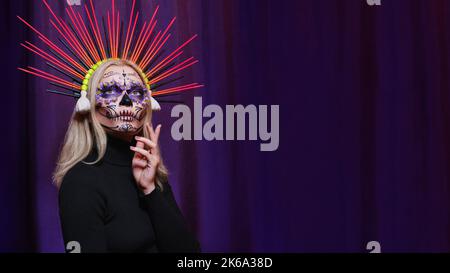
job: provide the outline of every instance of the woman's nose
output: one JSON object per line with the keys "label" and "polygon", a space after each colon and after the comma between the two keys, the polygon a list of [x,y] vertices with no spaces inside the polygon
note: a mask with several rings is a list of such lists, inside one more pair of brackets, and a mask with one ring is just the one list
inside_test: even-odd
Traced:
{"label": "woman's nose", "polygon": [[119,104],[121,106],[129,106],[131,107],[133,103],[131,99],[129,97],[127,93],[125,93],[123,97],[122,98],[122,99]]}

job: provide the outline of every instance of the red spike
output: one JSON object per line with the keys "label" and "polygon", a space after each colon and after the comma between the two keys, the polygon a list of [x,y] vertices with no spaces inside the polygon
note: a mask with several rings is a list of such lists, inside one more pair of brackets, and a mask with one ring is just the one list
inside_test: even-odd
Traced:
{"label": "red spike", "polygon": [[[80,25],[77,19],[77,17],[71,5],[69,9],[66,8],[66,11],[69,16],[69,18],[71,21],[77,33],[81,40],[80,43],[82,43],[82,47],[89,52],[93,59],[94,58],[95,58],[92,49],[87,41],[86,35],[85,34],[82,30]],[[94,65],[93,64],[93,60],[92,61],[90,56],[88,59],[90,62],[90,66]]]}
{"label": "red spike", "polygon": [[[86,70],[85,67],[82,66],[70,56],[69,56],[63,51],[60,48],[53,45],[48,45],[48,47],[55,51],[57,53],[61,55],[61,57],[65,58],[65,60],[69,62],[74,66],[80,71],[84,71]],[[45,43],[45,42],[40,36],[39,38]]]}
{"label": "red spike", "polygon": [[144,24],[143,24],[140,32],[139,33],[138,38],[136,42],[132,51],[131,52],[130,60],[133,62],[135,62],[135,58],[136,58],[137,51],[141,44],[141,42],[147,34],[147,28],[148,30],[147,23],[148,22],[144,22]]}
{"label": "red spike", "polygon": [[[66,8],[66,12],[68,13],[69,17],[69,18],[72,22],[73,26],[75,29],[74,30],[70,29],[67,23],[65,23],[62,19],[58,19],[62,27],[65,31],[65,32],[72,42],[72,47],[77,50],[78,53],[82,58],[86,65],[91,66],[92,62],[87,54],[86,49],[82,45],[83,41],[79,41],[79,39],[75,36],[74,31],[80,32],[77,29],[77,25],[75,24],[71,15]],[[82,39],[82,36],[81,38],[79,34],[80,39]]]}
{"label": "red spike", "polygon": [[[18,69],[27,73],[32,74],[39,77],[46,79],[52,82],[61,84],[71,88],[80,89],[80,86],[74,84],[59,78],[50,74],[43,72],[45,73],[40,74],[40,73],[29,70],[22,68],[18,68]],[[41,71],[32,67],[29,67],[29,69],[34,69],[32,70]]]}
{"label": "red spike", "polygon": [[[55,21],[49,19],[52,25],[67,43],[71,52],[76,55],[85,66],[91,66],[97,61],[107,58],[106,50],[94,7],[93,0],[89,0],[91,8],[91,13],[86,3],[83,7],[90,22],[85,23],[80,12],[76,12],[72,6],[66,9],[70,22],[74,25],[72,30],[62,18],[57,16],[46,0],[42,0]],[[176,17],[171,20],[163,32],[159,31],[151,43],[150,38],[157,24],[156,17],[160,6],[157,6],[148,24],[144,24],[140,30],[136,30],[136,26],[139,16],[139,11],[134,16],[136,0],[133,1],[121,58],[126,58],[131,49],[130,60],[135,63],[139,62],[140,68],[146,68],[159,52],[171,36],[169,32],[175,21]],[[82,80],[84,75],[76,70],[85,71],[86,69],[48,38],[24,20],[18,16],[18,18],[34,31],[43,42],[59,56],[57,58],[33,44],[26,41],[22,46],[43,58],[53,65],[67,76],[72,75]],[[120,11],[116,9],[115,0],[111,0],[112,9],[107,11],[107,25],[108,41],[104,42],[110,44],[112,58],[118,58],[121,39],[121,32],[124,28],[120,21]],[[163,59],[145,74],[149,77],[154,75],[183,54],[183,48],[198,36],[194,35]],[[170,68],[150,81],[152,85],[199,62],[191,57]],[[28,69],[18,68],[23,71],[78,90],[80,86],[53,75],[29,66]],[[177,92],[202,87],[203,85],[193,83],[154,92],[154,96]],[[135,30],[139,32],[138,40],[134,43],[133,39]],[[92,27],[92,34],[88,31]],[[140,57],[145,50],[144,56]],[[149,42],[150,46],[146,48]]]}
{"label": "red spike", "polygon": [[111,40],[112,48],[111,46],[112,52],[112,56],[113,58],[117,57],[115,55],[115,2],[114,0],[110,0],[112,1],[112,5],[111,16],[112,14],[111,21]]}
{"label": "red spike", "polygon": [[152,92],[152,96],[155,97],[167,94],[190,90],[200,88],[205,86],[200,84],[194,83],[187,85],[175,87],[158,91]]}
{"label": "red spike", "polygon": [[[95,38],[95,41],[98,43],[96,44],[99,48],[100,54],[102,55],[103,59],[105,59],[105,55],[99,41],[100,39],[97,32],[91,17],[90,14],[89,9],[88,11],[87,5],[84,5],[85,11],[89,21],[90,25],[91,28]],[[100,59],[100,56],[99,57]]]}
{"label": "red spike", "polygon": [[156,83],[170,76],[195,64],[199,61],[197,60],[196,60],[192,62],[185,65],[183,65],[187,62],[192,60],[194,58],[192,57],[173,67],[159,76],[149,82],[152,84]]}
{"label": "red spike", "polygon": [[149,22],[148,27],[152,26],[151,27],[151,29],[148,33],[148,35],[143,35],[146,36],[144,43],[139,47],[137,49],[137,55],[134,59],[133,62],[136,63],[138,62],[138,59],[142,51],[142,49],[147,43],[153,31],[156,26],[157,22],[157,20],[155,20],[157,14],[159,10],[159,5],[158,5],[155,10]]}
{"label": "red spike", "polygon": [[117,12],[117,20],[116,24],[117,22],[116,35],[116,58],[119,58],[119,45],[120,47],[119,43],[120,37],[119,38],[120,32],[120,15],[118,9]]}
{"label": "red spike", "polygon": [[149,39],[156,25],[156,23],[155,21],[151,27],[149,22],[149,24],[144,38],[136,52],[136,54],[133,60],[134,63],[138,63],[139,56],[141,55],[143,49],[148,42]]}
{"label": "red spike", "polygon": [[[47,2],[46,0],[43,0],[44,3],[47,8],[50,12],[54,18],[60,25],[63,30],[70,36],[72,36],[72,40],[73,38],[73,33],[68,28],[67,24],[65,24],[63,20],[57,17],[53,10]],[[84,58],[82,58],[84,52],[81,49],[81,52],[78,52],[81,58],[86,62],[89,61]],[[88,64],[87,62],[86,64]]]}
{"label": "red spike", "polygon": [[130,31],[131,26],[133,22],[133,17],[134,11],[136,0],[133,0],[132,4],[132,8],[130,13],[128,25],[125,39],[124,46],[124,52],[123,50],[121,58],[126,58],[125,51],[125,50],[127,47]]}
{"label": "red spike", "polygon": [[158,4],[154,12],[150,21],[151,24],[155,19],[157,12],[158,14],[159,9],[159,5]]}
{"label": "red spike", "polygon": [[153,53],[155,48],[157,47],[159,43],[162,38],[161,31],[158,32],[158,33],[147,50],[147,52],[146,53],[142,59],[141,63],[139,65],[144,68],[146,67],[151,60],[151,57]]}
{"label": "red spike", "polygon": [[45,37],[49,42],[48,38],[36,29],[30,24],[25,20],[19,16],[17,14],[17,18],[20,20],[30,28],[36,33],[40,36]]}
{"label": "red spike", "polygon": [[111,25],[110,21],[109,10],[107,13],[107,27],[109,35],[108,34],[109,38],[109,41],[108,41],[110,45],[111,52],[111,56],[114,57],[113,52],[112,40],[111,29]]}
{"label": "red spike", "polygon": [[63,63],[40,48],[31,43],[27,41],[25,42],[29,45],[28,46],[22,43],[19,45],[21,45],[32,52],[40,56],[46,60],[59,67],[73,75],[80,79],[84,79],[84,76],[74,70]]}
{"label": "red spike", "polygon": [[[149,81],[152,83],[152,84],[158,82],[160,77],[164,77],[167,73],[170,73],[175,70],[189,62],[194,60],[194,57],[191,57],[174,66],[163,73],[155,78]],[[146,75],[149,79],[151,76],[150,74],[146,74]]]}
{"label": "red spike", "polygon": [[103,54],[103,58],[105,59],[107,58],[104,43],[103,45],[103,41],[100,30],[96,15],[94,5],[93,7],[93,2],[94,1],[90,0],[90,3],[96,27],[96,31],[97,31],[101,46],[102,54]]}
{"label": "red spike", "polygon": [[172,35],[170,34],[169,33],[162,43],[159,44],[157,48],[152,49],[152,53],[148,59],[148,60],[145,65],[146,66],[142,65],[144,66],[142,67],[146,67],[149,63],[156,55],[165,44],[170,37]]}
{"label": "red spike", "polygon": [[[53,20],[50,19],[50,22],[53,26],[60,34],[66,41],[71,48],[77,53],[78,53],[79,58],[83,60],[84,64],[86,64],[86,62],[84,62],[83,54],[80,53],[78,47],[73,44],[72,43],[72,39],[68,38],[67,37],[56,25],[53,21]],[[70,57],[69,57],[73,64],[82,71],[83,71],[86,69],[83,67],[78,63]],[[60,49],[55,45],[50,47],[60,53],[63,52],[64,55],[68,56],[67,54]]]}
{"label": "red spike", "polygon": [[148,48],[147,47],[146,52],[138,65],[144,69],[146,66],[147,59],[151,54],[152,53],[151,48],[153,48],[155,43],[157,43],[159,40],[161,33],[161,31],[159,31]]}
{"label": "red spike", "polygon": [[146,23],[145,21],[142,27],[140,33],[139,31],[138,39],[137,39],[131,52],[130,61],[132,61],[133,62],[136,52],[137,47],[139,46],[140,42],[143,37],[144,32],[146,32],[147,21]]}
{"label": "red spike", "polygon": [[58,20],[58,18],[55,14],[53,10],[47,2],[48,1],[44,0],[43,1],[47,8],[51,13],[53,17],[57,20]]}
{"label": "red spike", "polygon": [[176,19],[176,17],[174,17],[166,28],[162,36],[166,35],[166,34],[171,27],[174,23]]}
{"label": "red spike", "polygon": [[81,24],[81,26],[83,29],[88,42],[89,42],[91,49],[92,47],[93,53],[93,57],[95,58],[96,62],[100,61],[101,59],[96,48],[94,41],[89,32],[83,19],[82,18],[80,13],[78,11],[77,13],[79,21]]}
{"label": "red spike", "polygon": [[[146,73],[147,74],[151,77],[159,69],[165,66],[181,55],[184,51],[181,51],[172,56],[167,56],[164,60],[159,63],[151,70]],[[171,57],[170,58],[170,59],[167,58]]]}
{"label": "red spike", "polygon": [[[153,48],[151,46],[148,52],[152,52],[152,53],[148,54],[149,55],[144,56],[145,62],[143,61],[141,66],[145,68],[151,60],[157,53],[162,46],[161,46],[153,53]],[[155,44],[155,48],[157,47],[162,39],[167,33],[168,31],[176,20],[176,17],[174,17],[166,28],[163,33],[160,37],[159,41]],[[164,45],[170,35],[171,34],[169,34],[161,45]]]}
{"label": "red spike", "polygon": [[139,16],[139,12],[137,12],[133,26],[131,34],[129,38],[129,40],[127,44],[127,46],[124,50],[123,55],[123,57],[127,59],[128,52],[130,48],[132,40],[132,36],[133,37],[136,26],[137,21]]}
{"label": "red spike", "polygon": [[174,58],[172,58],[169,60],[168,60],[172,55],[177,54],[177,56],[182,55],[177,53],[179,51],[192,41],[199,35],[196,34],[193,36],[181,45],[169,55],[152,69],[148,72],[150,75],[154,73],[158,68],[162,67],[171,62]]}
{"label": "red spike", "polygon": [[76,62],[69,56],[51,41],[44,35],[36,29],[30,24],[22,18],[19,16],[16,17],[20,20],[37,34],[40,39],[48,46],[53,49],[62,56],[66,58],[66,60],[70,62],[76,66],[76,67],[81,69],[82,70],[83,70],[82,66],[81,66]]}

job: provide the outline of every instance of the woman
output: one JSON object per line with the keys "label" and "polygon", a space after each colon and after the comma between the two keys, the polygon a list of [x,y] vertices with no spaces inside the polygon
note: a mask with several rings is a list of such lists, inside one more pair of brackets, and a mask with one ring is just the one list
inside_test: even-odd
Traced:
{"label": "woman", "polygon": [[137,66],[127,60],[108,60],[95,70],[89,82],[87,94],[91,107],[90,111],[86,116],[75,112],[69,126],[54,175],[54,179],[59,188],[59,200],[60,216],[65,244],[74,241],[79,244],[81,252],[196,252],[201,251],[198,242],[188,230],[175,200],[170,186],[167,182],[167,172],[162,162],[158,144],[161,124],[154,131],[150,123],[152,113],[150,95]]}

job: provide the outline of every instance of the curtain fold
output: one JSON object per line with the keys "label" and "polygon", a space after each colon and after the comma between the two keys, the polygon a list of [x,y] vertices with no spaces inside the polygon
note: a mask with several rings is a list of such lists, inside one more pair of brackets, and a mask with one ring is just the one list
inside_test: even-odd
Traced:
{"label": "curtain fold", "polygon": [[[137,0],[137,7],[142,15],[139,24],[160,4],[159,20],[164,26],[176,15],[171,48],[198,32],[199,38],[186,50],[201,61],[186,73],[186,79],[206,84],[204,88],[184,93],[178,97],[193,110],[193,96],[202,96],[204,106],[217,103],[225,110],[225,105],[280,105],[280,146],[275,152],[259,152],[260,141],[174,141],[169,131],[175,119],[170,117],[173,104],[162,104],[163,110],[154,114],[154,123],[162,123],[161,149],[176,198],[190,227],[197,235],[205,252],[365,252],[368,241],[379,241],[383,252],[431,252],[450,251],[450,124],[449,95],[450,3],[445,0],[422,1],[418,0],[381,1],[381,6],[370,6],[363,0],[239,0],[171,0],[157,1]],[[73,99],[47,93],[45,81],[21,73],[15,68],[30,65],[47,70],[43,61],[27,53],[19,44],[25,40],[40,43],[35,35],[24,27],[15,15],[26,18],[45,34],[56,37],[49,24],[49,14],[41,1],[2,1],[1,17],[3,90],[0,179],[0,252],[63,252],[57,205],[57,191],[51,182],[51,175],[75,103]],[[126,21],[131,8],[130,1],[115,0]],[[62,15],[67,1],[48,1]],[[110,5],[108,0],[95,0],[97,10],[106,10]]]}

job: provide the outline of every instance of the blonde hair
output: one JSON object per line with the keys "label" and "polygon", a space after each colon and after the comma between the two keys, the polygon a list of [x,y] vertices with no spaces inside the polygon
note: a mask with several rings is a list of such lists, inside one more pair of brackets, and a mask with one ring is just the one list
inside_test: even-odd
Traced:
{"label": "blonde hair", "polygon": [[[103,157],[106,151],[107,141],[106,132],[95,116],[95,96],[98,85],[106,69],[111,66],[116,65],[128,65],[139,73],[139,68],[134,64],[125,60],[108,60],[101,65],[93,74],[89,82],[87,96],[91,104],[91,109],[88,114],[79,114],[74,110],[65,137],[53,176],[53,181],[56,185],[59,188],[65,176],[70,169],[89,155],[94,146],[97,148],[98,156],[94,162],[82,162],[85,164],[93,165],[100,161]],[[156,173],[156,181],[158,186],[162,189],[162,183],[167,182],[168,172],[161,160],[159,167]],[[144,124],[150,122],[152,113],[151,106],[149,103],[146,116],[144,118]],[[148,136],[145,129],[141,135],[148,138]]]}

